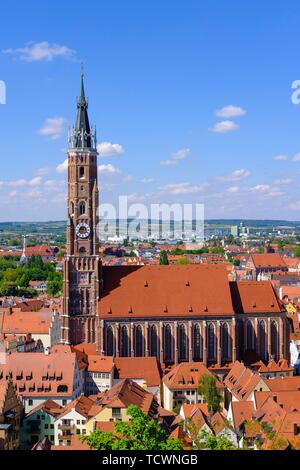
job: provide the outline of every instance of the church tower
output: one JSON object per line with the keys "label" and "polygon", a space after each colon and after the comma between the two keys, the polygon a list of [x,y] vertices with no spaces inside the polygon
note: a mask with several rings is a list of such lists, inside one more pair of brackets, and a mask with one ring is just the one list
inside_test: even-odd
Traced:
{"label": "church tower", "polygon": [[99,296],[101,263],[99,253],[97,235],[98,211],[97,152],[96,131],[90,128],[88,113],[88,104],[85,94],[83,72],[81,78],[81,84],[80,97],[77,102],[77,118],[76,123],[69,134],[68,145],[68,189],[66,247],[66,253],[64,265],[64,287],[62,325],[62,342],[68,344],[74,344],[82,342],[96,343],[97,312]]}

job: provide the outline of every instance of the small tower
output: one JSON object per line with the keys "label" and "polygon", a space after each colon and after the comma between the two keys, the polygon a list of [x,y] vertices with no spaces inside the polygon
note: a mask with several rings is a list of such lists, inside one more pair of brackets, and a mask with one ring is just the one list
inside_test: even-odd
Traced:
{"label": "small tower", "polygon": [[27,260],[26,251],[26,236],[25,234],[21,237],[23,237],[23,249],[22,254],[20,260],[20,264],[22,265],[26,264],[28,259]]}

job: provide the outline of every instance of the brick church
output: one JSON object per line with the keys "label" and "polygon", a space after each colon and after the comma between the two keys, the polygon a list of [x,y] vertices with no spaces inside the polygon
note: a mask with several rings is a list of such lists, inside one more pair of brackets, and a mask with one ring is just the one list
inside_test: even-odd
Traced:
{"label": "brick church", "polygon": [[276,360],[289,357],[289,325],[285,311],[269,281],[228,281],[226,267],[221,265],[117,266],[102,266],[97,236],[99,194],[98,189],[96,132],[90,126],[88,114],[88,103],[85,96],[84,83],[82,74],[80,96],[77,103],[77,120],[69,136],[68,167],[67,241],[64,269],[64,286],[62,328],[62,341],[68,345],[82,342],[95,343],[99,354],[126,357],[156,356],[161,363],[172,364],[184,361],[203,361],[205,365],[224,365],[237,359],[242,360],[249,356],[258,357],[265,361],[272,357]]}

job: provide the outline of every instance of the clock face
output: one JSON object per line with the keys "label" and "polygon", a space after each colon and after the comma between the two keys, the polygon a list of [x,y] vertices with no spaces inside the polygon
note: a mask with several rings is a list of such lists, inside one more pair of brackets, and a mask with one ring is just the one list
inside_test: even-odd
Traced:
{"label": "clock face", "polygon": [[76,227],[76,235],[80,238],[87,238],[90,234],[90,228],[88,224],[84,223],[79,223]]}

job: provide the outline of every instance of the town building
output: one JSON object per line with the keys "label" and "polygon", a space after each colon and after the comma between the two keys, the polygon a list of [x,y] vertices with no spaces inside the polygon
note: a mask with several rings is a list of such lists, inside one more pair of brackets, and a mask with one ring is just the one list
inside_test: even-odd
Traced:
{"label": "town building", "polygon": [[23,337],[29,334],[34,341],[40,341],[45,349],[47,348],[60,343],[61,327],[60,318],[58,312],[49,308],[44,307],[36,311],[24,311],[20,308],[15,307],[6,309],[1,314],[0,310],[0,333],[7,335],[14,335],[19,337]]}
{"label": "town building", "polygon": [[50,399],[48,399],[30,411],[24,418],[22,422],[21,434],[20,440],[22,449],[31,449],[36,443],[45,438],[47,438],[54,445],[54,426],[55,418],[61,414],[63,410],[62,406]]}
{"label": "town building", "polygon": [[23,411],[23,406],[15,390],[14,385],[11,379],[9,378],[0,381],[0,450],[16,450],[19,448],[20,440],[20,428]]}
{"label": "town building", "polygon": [[[163,402],[164,406],[167,410],[171,410],[184,404],[203,404],[204,400],[198,391],[200,378],[206,375],[212,376],[213,374],[206,368],[202,362],[190,362],[186,363],[182,363],[172,368],[163,378]],[[222,395],[223,395],[223,387],[218,378],[216,384]]]}
{"label": "town building", "polygon": [[83,386],[78,365],[76,354],[66,350],[61,350],[57,352],[43,353],[16,353],[8,354],[4,364],[0,364],[0,384],[11,377],[19,397],[22,401],[24,408],[26,414],[48,399],[51,399],[60,405],[65,406],[83,392]]}

